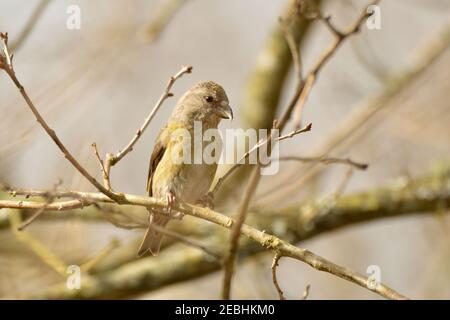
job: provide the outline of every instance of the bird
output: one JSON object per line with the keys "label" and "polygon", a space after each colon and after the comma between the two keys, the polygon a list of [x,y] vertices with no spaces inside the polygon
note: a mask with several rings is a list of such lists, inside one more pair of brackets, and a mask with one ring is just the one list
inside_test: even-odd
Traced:
{"label": "bird", "polygon": [[[147,182],[148,196],[167,199],[168,206],[164,212],[153,209],[149,210],[149,224],[137,254],[141,256],[149,252],[156,257],[159,253],[163,234],[151,227],[155,225],[164,228],[170,220],[178,215],[172,215],[172,206],[177,202],[197,203],[203,201],[207,195],[216,174],[217,162],[193,161],[181,161],[173,155],[185,155],[184,143],[190,141],[192,155],[196,152],[194,144],[194,129],[199,122],[204,133],[207,129],[217,130],[222,119],[233,119],[233,113],[226,93],[222,86],[212,81],[201,81],[183,94],[176,104],[171,115],[166,124],[159,132],[150,159]],[[176,133],[181,129],[190,135],[191,139],[184,140],[179,138]],[[202,148],[206,143],[203,139]]]}

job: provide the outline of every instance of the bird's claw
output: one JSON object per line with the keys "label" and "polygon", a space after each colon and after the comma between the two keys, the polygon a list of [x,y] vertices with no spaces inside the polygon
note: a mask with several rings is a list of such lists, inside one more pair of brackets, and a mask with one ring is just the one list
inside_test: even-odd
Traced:
{"label": "bird's claw", "polygon": [[201,197],[197,202],[197,204],[199,204],[204,207],[207,207],[211,209],[214,209],[214,197],[212,193],[210,192],[208,192],[208,193]]}
{"label": "bird's claw", "polygon": [[166,196],[167,202],[167,210],[169,214],[170,214],[175,203],[176,199],[175,195],[171,192],[168,192]]}
{"label": "bird's claw", "polygon": [[168,203],[167,208],[167,215],[174,219],[178,219],[181,220],[184,216],[185,215],[180,212],[176,212],[172,213],[173,206],[175,205],[176,201],[176,197],[172,192],[168,192],[166,196],[167,202]]}

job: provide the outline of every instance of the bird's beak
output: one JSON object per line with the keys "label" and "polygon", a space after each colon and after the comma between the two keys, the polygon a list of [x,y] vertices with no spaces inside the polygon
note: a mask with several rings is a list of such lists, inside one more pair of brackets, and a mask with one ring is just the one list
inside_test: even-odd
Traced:
{"label": "bird's beak", "polygon": [[233,112],[231,108],[228,103],[228,102],[223,101],[220,106],[219,108],[215,109],[218,116],[225,119],[229,119],[232,120],[233,118]]}

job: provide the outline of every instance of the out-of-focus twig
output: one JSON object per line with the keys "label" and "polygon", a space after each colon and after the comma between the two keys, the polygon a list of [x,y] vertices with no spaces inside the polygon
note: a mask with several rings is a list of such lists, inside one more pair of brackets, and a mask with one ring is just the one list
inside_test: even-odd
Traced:
{"label": "out-of-focus twig", "polygon": [[290,51],[292,55],[292,60],[294,65],[295,73],[298,82],[303,81],[302,70],[303,66],[302,65],[302,59],[301,54],[299,49],[299,45],[297,42],[291,26],[291,19],[285,20],[281,16],[279,20],[285,35],[286,41],[289,47]]}
{"label": "out-of-focus twig", "polygon": [[82,272],[88,272],[88,273],[99,263],[121,244],[120,243],[117,239],[112,239],[111,242],[96,255],[81,265],[80,268]]}
{"label": "out-of-focus twig", "polygon": [[161,34],[166,27],[187,0],[166,0],[160,8],[155,17],[146,25],[140,30],[140,36],[142,40],[148,42],[152,42],[156,40]]}
{"label": "out-of-focus twig", "polygon": [[[393,104],[388,103],[391,101],[423,74],[433,62],[437,61],[450,46],[450,25],[446,25],[444,28],[416,50],[416,60],[408,70],[397,75],[392,75],[386,85],[382,93],[363,106],[354,109],[336,128],[324,141],[314,148],[314,154],[326,156],[332,152],[341,153],[351,144],[365,136],[366,131],[370,128],[368,125],[374,117],[382,111],[388,108],[394,108],[399,103]],[[284,181],[274,184],[268,189],[258,194],[256,198],[259,200],[265,199],[260,204],[276,202],[285,199],[303,187],[308,182],[322,173],[322,168],[316,163],[312,163],[302,168],[294,167],[288,179],[292,179],[293,174],[296,178],[294,182],[288,184]]]}
{"label": "out-of-focus twig", "polygon": [[270,160],[273,161],[296,161],[308,163],[311,162],[316,162],[321,163],[326,165],[331,164],[342,164],[350,166],[355,168],[359,170],[366,170],[369,165],[365,163],[357,162],[349,158],[322,157],[311,157],[291,156],[281,156],[278,158]]}
{"label": "out-of-focus twig", "polygon": [[[208,245],[204,244],[199,241],[188,237],[178,232],[165,228],[163,228],[157,225],[148,225],[148,219],[140,220],[130,214],[127,214],[125,210],[121,210],[114,208],[108,208],[98,204],[94,204],[100,211],[103,215],[105,219],[113,224],[119,228],[130,229],[145,229],[150,227],[163,234],[186,245],[200,250],[205,252],[213,257],[217,259],[221,259],[221,254],[216,250]],[[116,218],[117,215],[121,218]]]}
{"label": "out-of-focus twig", "polygon": [[254,167],[249,179],[249,183],[247,184],[245,192],[237,210],[236,219],[232,225],[229,240],[229,248],[227,248],[224,258],[224,275],[222,285],[222,299],[229,300],[231,296],[231,289],[232,279],[234,275],[234,268],[238,247],[239,240],[244,223],[247,215],[247,211],[252,197],[256,189],[260,179],[260,166],[258,165]]}
{"label": "out-of-focus twig", "polygon": [[25,25],[16,38],[11,44],[10,47],[12,51],[17,51],[29,36],[37,23],[48,6],[52,0],[40,0],[38,4],[28,19]]}
{"label": "out-of-focus twig", "polygon": [[[59,274],[64,277],[66,276],[66,271],[67,267],[66,263],[43,244],[29,233],[25,231],[18,231],[18,227],[22,224],[21,213],[17,210],[10,210],[8,212],[11,229],[16,238],[27,247],[38,257],[47,265],[54,270]],[[46,210],[44,206],[42,210]]]}
{"label": "out-of-focus twig", "polygon": [[300,300],[306,300],[308,298],[310,291],[311,286],[308,284],[305,288],[303,292],[301,298],[300,296]]}
{"label": "out-of-focus twig", "polygon": [[[240,108],[242,116],[242,122],[245,127],[257,129],[271,129],[274,118],[279,108],[279,103],[289,71],[293,62],[293,53],[287,41],[283,27],[280,23],[276,23],[272,29],[264,45],[257,58],[246,86],[244,98]],[[312,22],[299,14],[299,9],[300,1],[293,2],[289,1],[287,5],[283,10],[281,16],[283,20],[289,20],[289,32],[294,39],[297,48],[302,44],[311,28]],[[244,181],[250,173],[251,166],[241,166],[228,182],[221,188],[216,197],[215,205],[219,205],[225,203],[234,194],[241,191]],[[320,5],[323,1],[319,0],[315,0],[316,5]],[[237,152],[243,152],[241,149]]]}

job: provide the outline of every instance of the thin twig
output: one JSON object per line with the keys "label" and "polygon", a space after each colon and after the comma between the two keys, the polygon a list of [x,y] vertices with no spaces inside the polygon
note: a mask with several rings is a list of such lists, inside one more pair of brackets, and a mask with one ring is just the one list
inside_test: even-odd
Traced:
{"label": "thin twig", "polygon": [[[366,19],[374,13],[367,13],[367,9],[365,9],[357,20],[349,27],[342,37],[335,38],[333,42],[317,61],[314,66],[311,70],[306,77],[305,83],[311,83],[310,87],[313,85],[316,79],[318,74],[322,68],[347,38],[357,33]],[[296,93],[297,97],[302,96],[302,97],[299,101],[295,100],[295,96],[291,101],[291,103],[288,108],[293,108],[302,109],[304,104],[306,100],[306,94],[302,93],[302,88],[299,88]],[[289,191],[292,192],[298,190],[305,180],[305,178],[299,182],[289,186]],[[375,0],[369,5],[374,5],[378,4],[382,0]],[[269,192],[265,192],[262,194],[258,197],[266,197],[269,193]],[[271,197],[273,192],[274,191],[270,191],[270,194]],[[280,190],[280,185],[276,187]],[[307,89],[307,93],[311,92]],[[302,119],[297,119],[298,122]],[[298,117],[301,118],[301,115]],[[301,110],[299,111],[301,114]],[[285,119],[286,121],[289,119]]]}
{"label": "thin twig", "polygon": [[298,134],[311,131],[312,127],[312,124],[310,123],[305,126],[305,127],[300,129],[296,129],[293,131],[289,133],[279,137],[275,139],[274,140],[278,142],[288,139],[289,139]]}
{"label": "thin twig", "polygon": [[101,157],[98,151],[96,143],[95,142],[91,145],[94,151],[94,153],[99,163],[102,174],[104,187],[109,190],[111,190],[110,184],[109,181],[109,170],[107,171],[105,167],[105,163],[103,159]]}
{"label": "thin twig", "polygon": [[[242,200],[239,206],[235,223],[232,228],[231,235],[230,233],[229,247],[225,256],[224,263],[224,275],[222,289],[222,298],[226,300],[230,299],[231,293],[231,285],[234,272],[234,268],[235,262],[241,230],[246,218],[251,199],[255,192],[260,180],[261,174],[260,170],[261,166],[259,164],[254,167],[253,168]],[[274,136],[275,130],[271,130],[270,135],[257,144],[244,155],[243,159],[247,158],[250,153],[267,143],[271,146],[272,141],[277,142],[290,138],[298,134],[310,131],[312,126],[310,123],[304,129],[296,130],[284,136],[275,138]],[[274,129],[279,129],[279,123],[275,120],[273,124]],[[271,152],[271,148],[268,148],[269,156]],[[238,161],[239,164],[242,161]]]}
{"label": "thin twig", "polygon": [[184,66],[173,76],[171,76],[163,92],[157,102],[154,106],[149,114],[145,119],[143,123],[129,142],[124,149],[120,151],[115,154],[107,153],[104,161],[98,160],[102,162],[103,174],[103,184],[106,189],[111,191],[110,172],[112,167],[125,157],[128,153],[132,151],[134,146],[142,135],[155,115],[166,99],[174,95],[170,91],[176,81],[180,78],[187,73],[191,73],[193,68],[192,66]]}
{"label": "thin twig", "polygon": [[53,202],[54,198],[54,197],[50,195],[45,202],[43,207],[39,209],[19,226],[18,226],[17,230],[20,231],[22,231],[28,226],[42,214],[45,210],[48,205]]}
{"label": "thin twig", "polygon": [[93,185],[101,192],[118,202],[120,202],[120,196],[111,192],[111,191],[107,189],[92,176],[86,170],[74,157],[68,150],[56,134],[56,133],[47,123],[42,117],[41,115],[26,92],[24,87],[19,81],[15,74],[12,62],[13,57],[8,48],[8,37],[7,33],[0,33],[0,37],[3,43],[3,47],[4,57],[0,57],[0,68],[6,71],[6,72],[19,90],[24,99],[39,123],[55,143],[64,155],[65,158]]}
{"label": "thin twig", "polygon": [[300,296],[300,300],[306,300],[308,297],[310,293],[310,289],[311,285],[308,284],[305,288],[303,292],[301,298]]}
{"label": "thin twig", "polygon": [[109,189],[107,190],[112,190],[111,188],[110,175],[111,165],[113,156],[111,153],[107,153],[105,156],[105,160],[103,163],[104,170],[103,181],[105,188]]}
{"label": "thin twig", "polygon": [[23,222],[20,225],[17,229],[19,230],[17,231],[22,231],[40,216],[45,210],[48,205],[53,202],[55,198],[54,194],[57,190],[58,186],[61,185],[62,182],[59,178],[55,183],[52,191],[48,192],[46,196],[47,199],[43,207],[37,210],[36,212]]}
{"label": "thin twig", "polygon": [[[320,71],[326,63],[340,46],[345,39],[359,31],[361,25],[370,15],[365,10],[357,20],[341,37],[336,38],[332,44],[317,61],[313,68],[308,74],[306,82],[300,81],[297,85],[296,90],[287,108],[280,119],[273,128],[282,131],[291,117],[292,112],[296,106],[302,108],[302,104],[304,104],[309,93]],[[225,270],[222,291],[222,299],[230,299],[231,283],[234,271],[234,264],[238,241],[241,233],[240,230],[245,221],[250,200],[254,193],[260,180],[261,175],[259,164],[252,169],[252,170],[246,190],[237,214],[236,223],[232,228],[228,253],[225,257],[224,266]],[[270,144],[274,136],[271,134],[266,141]],[[372,4],[376,4],[381,0],[375,0]],[[299,98],[302,98],[302,102],[299,103]]]}
{"label": "thin twig", "polygon": [[18,231],[18,226],[22,223],[21,214],[20,212],[12,212],[12,210],[8,212],[11,229],[16,238],[26,246],[40,259],[48,266],[58,273],[64,277],[66,276],[66,272],[67,266],[63,260],[59,256],[54,253],[42,243],[38,239],[34,238],[31,234],[25,231],[23,232]]}
{"label": "thin twig", "polygon": [[150,224],[149,227],[161,233],[181,242],[190,247],[198,249],[204,252],[218,260],[222,259],[222,255],[216,250],[209,246],[204,244],[201,242],[191,238],[186,237],[177,232],[164,228],[154,224]]}
{"label": "thin twig", "polygon": [[113,238],[110,243],[97,254],[86,262],[81,265],[80,268],[82,272],[88,272],[88,273],[99,263],[109,255],[117,248],[119,247],[120,243],[117,239]]}
{"label": "thin twig", "polygon": [[[370,285],[370,279],[363,275],[335,264],[315,254],[308,250],[296,247],[284,241],[279,238],[244,223],[240,231],[242,235],[247,237],[269,250],[277,252],[284,257],[290,257],[301,261],[309,265],[315,269],[329,273],[343,279],[351,282],[389,299],[405,299],[407,298],[381,283],[374,287]],[[61,202],[52,203],[47,206],[45,204],[31,201],[20,201],[0,200],[0,208],[38,209],[44,207],[46,211],[58,210],[61,211],[79,208],[97,203],[115,203],[112,199],[101,193],[96,193],[78,192],[72,191],[71,194],[78,194],[79,198],[85,200],[69,200]],[[235,222],[232,218],[212,210],[208,208],[200,207],[185,203],[178,203],[174,205],[173,209],[182,213],[208,221],[224,228],[231,229]],[[123,204],[163,210],[167,205],[166,199],[157,199],[149,197],[126,194],[123,194]],[[61,194],[65,196],[69,192],[56,192],[55,195]],[[43,193],[46,191],[40,191],[39,193]]]}
{"label": "thin twig", "polygon": [[297,82],[303,81],[302,72],[302,63],[301,54],[297,43],[294,35],[291,28],[289,18],[287,21],[281,18],[279,20],[285,36],[285,37],[291,53],[295,71]]}
{"label": "thin twig", "polygon": [[221,259],[222,255],[212,248],[206,245],[201,242],[191,238],[186,237],[179,233],[153,224],[149,225],[147,220],[143,220],[137,219],[124,211],[113,208],[106,208],[96,203],[95,205],[101,213],[110,213],[119,215],[129,220],[131,222],[123,222],[113,218],[112,215],[104,214],[104,218],[111,223],[119,228],[130,229],[145,229],[149,227],[165,235],[181,242],[189,246],[200,250],[217,259]]}
{"label": "thin twig", "polygon": [[183,66],[179,72],[170,78],[166,86],[164,91],[150,113],[144,121],[142,125],[137,131],[131,140],[123,150],[115,154],[110,161],[112,166],[119,162],[125,155],[132,151],[133,147],[141,136],[165,100],[173,95],[170,91],[176,80],[177,80],[185,74],[187,73],[191,73],[193,68],[192,66]]}
{"label": "thin twig", "polygon": [[305,104],[310,91],[315,80],[315,76],[308,76],[305,82],[304,87],[301,94],[295,107],[293,124],[296,129],[301,127],[303,111],[303,108]]}
{"label": "thin twig", "polygon": [[[257,150],[269,142],[270,136],[261,140],[256,144],[249,150],[232,166],[227,171],[224,175],[219,178],[216,184],[213,189],[209,194],[212,198],[218,192],[223,184],[241,165],[245,164],[245,161],[250,157],[251,153]],[[273,138],[274,141],[277,142],[290,138],[296,135],[310,131],[312,127],[312,123],[308,123],[304,128],[295,130],[287,134],[277,138]]]}
{"label": "thin twig", "polygon": [[286,300],[286,297],[285,297],[281,288],[279,285],[277,278],[276,272],[278,265],[278,263],[281,257],[278,253],[276,253],[273,259],[272,266],[271,265],[272,275],[272,279],[275,287],[278,293],[280,301],[281,300]]}
{"label": "thin twig", "polygon": [[25,25],[18,35],[15,41],[11,43],[11,50],[14,51],[18,50],[19,48],[25,41],[29,36],[42,15],[45,11],[49,4],[50,4],[51,0],[40,0],[40,1],[33,11],[31,15],[28,19]]}
{"label": "thin twig", "polygon": [[336,187],[334,192],[333,193],[333,199],[336,200],[343,194],[353,174],[353,170],[351,167],[347,169],[338,185]]}
{"label": "thin twig", "polygon": [[168,0],[161,7],[155,18],[152,21],[142,28],[141,35],[144,41],[152,42],[156,40],[167,25],[174,16],[182,6],[187,0]]}
{"label": "thin twig", "polygon": [[229,247],[224,259],[224,275],[222,289],[222,299],[229,300],[231,295],[231,285],[234,272],[235,259],[237,253],[239,240],[241,233],[241,229],[244,224],[249,204],[259,182],[261,173],[260,172],[260,166],[256,165],[253,169],[241,203],[238,208],[237,217],[232,226],[230,236]]}
{"label": "thin twig", "polygon": [[309,162],[313,162],[321,163],[326,165],[333,164],[341,164],[348,165],[355,168],[359,170],[365,170],[370,166],[366,163],[362,163],[353,161],[349,158],[345,158],[323,157],[311,157],[291,156],[282,156],[278,158],[271,159],[271,161],[290,161]]}

